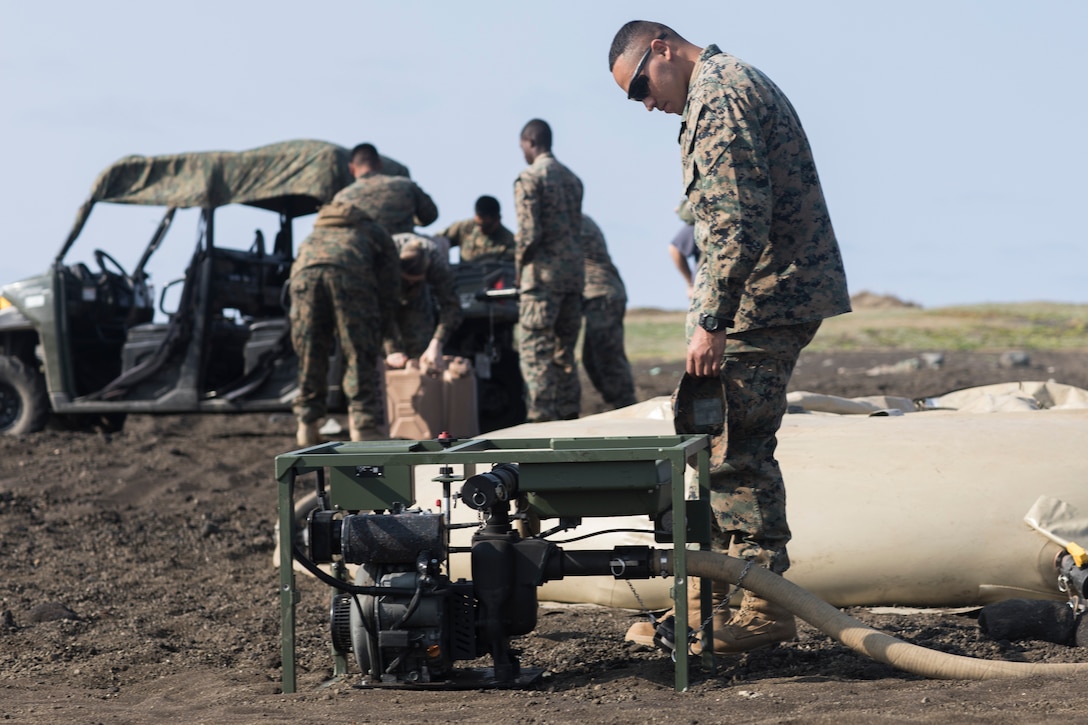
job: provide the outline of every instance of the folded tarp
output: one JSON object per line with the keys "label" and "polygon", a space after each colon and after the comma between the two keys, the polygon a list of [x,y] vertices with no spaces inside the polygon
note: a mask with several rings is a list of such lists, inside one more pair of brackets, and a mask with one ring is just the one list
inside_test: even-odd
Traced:
{"label": "folded tarp", "polygon": [[972,388],[953,392],[925,402],[928,406],[953,409],[963,412],[989,412],[1005,410],[1067,410],[1088,408],[1088,391],[1072,386],[1049,381],[1045,382],[1023,382],[1003,383]]}

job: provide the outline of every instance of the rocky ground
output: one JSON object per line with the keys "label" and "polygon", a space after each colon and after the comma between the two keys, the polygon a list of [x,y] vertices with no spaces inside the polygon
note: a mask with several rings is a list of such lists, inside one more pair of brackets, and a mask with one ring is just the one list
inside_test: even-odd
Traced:
{"label": "rocky ground", "polygon": [[[672,663],[659,652],[621,641],[634,613],[593,607],[542,607],[536,632],[517,640],[523,665],[547,671],[538,684],[525,690],[406,691],[357,689],[351,681],[324,686],[332,668],[328,653],[327,590],[308,577],[300,577],[298,694],[280,693],[278,573],[271,567],[276,502],[273,457],[293,448],[292,421],[284,415],[228,417],[131,417],[122,432],[111,435],[50,430],[24,437],[0,439],[0,716],[15,722],[131,723],[153,721],[240,723],[263,722],[679,722],[692,723],[987,722],[1088,722],[1082,676],[1046,674],[1016,681],[936,681],[908,675],[858,655],[804,623],[797,640],[723,662],[714,673],[696,670],[690,692],[674,693]],[[901,352],[805,354],[794,376],[793,389],[850,396],[883,393],[919,398],[981,383],[1047,379],[1088,388],[1088,356],[1083,352],[1034,352],[1027,361],[993,353],[947,354],[941,367],[927,367],[917,354]],[[1035,642],[994,642],[983,637],[970,614],[879,615],[857,608],[851,615],[910,642],[954,654],[1022,662],[1088,662],[1085,650]],[[645,398],[671,392],[679,373],[677,365],[638,365],[639,396]],[[585,411],[594,412],[600,402],[587,393]]]}

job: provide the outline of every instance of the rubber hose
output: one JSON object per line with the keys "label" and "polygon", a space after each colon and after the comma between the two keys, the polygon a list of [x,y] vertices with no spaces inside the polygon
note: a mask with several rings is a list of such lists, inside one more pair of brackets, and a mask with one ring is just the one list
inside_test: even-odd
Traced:
{"label": "rubber hose", "polygon": [[[691,550],[686,552],[688,577],[702,577],[741,586],[756,595],[783,607],[856,652],[904,671],[931,678],[977,680],[1059,674],[1088,673],[1088,663],[1031,663],[992,661],[944,653],[908,643],[866,625],[777,574],[757,566],[749,567],[745,574],[747,562],[721,553]],[[667,550],[665,564],[672,570],[673,552]]]}

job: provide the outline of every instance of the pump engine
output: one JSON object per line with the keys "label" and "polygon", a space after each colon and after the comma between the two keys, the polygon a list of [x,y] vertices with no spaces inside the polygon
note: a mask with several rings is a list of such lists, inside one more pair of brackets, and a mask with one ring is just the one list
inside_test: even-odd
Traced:
{"label": "pump engine", "polygon": [[544,582],[574,575],[613,575],[619,578],[650,578],[650,546],[618,547],[610,551],[565,551],[542,538],[524,538],[514,529],[511,509],[518,496],[518,464],[505,463],[465,480],[459,499],[484,515],[471,543],[471,580],[450,581],[443,566],[449,553],[448,530],[444,515],[400,508],[382,513],[345,513],[324,509],[313,510],[307,523],[311,563],[357,564],[353,585],[337,581],[330,609],[332,648],[355,662],[369,685],[422,685],[447,682],[456,674],[452,663],[491,655],[493,668],[471,671],[471,676],[489,685],[519,684],[533,679],[540,670],[522,671],[510,639],[531,632],[537,624],[537,588]]}

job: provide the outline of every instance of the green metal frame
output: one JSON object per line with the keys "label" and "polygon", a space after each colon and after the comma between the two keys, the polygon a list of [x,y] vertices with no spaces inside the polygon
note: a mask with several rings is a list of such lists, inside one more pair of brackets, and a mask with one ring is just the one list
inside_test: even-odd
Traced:
{"label": "green metal frame", "polygon": [[[294,489],[296,477],[322,469],[328,470],[327,486],[332,506],[347,511],[384,510],[399,502],[407,506],[416,504],[412,470],[416,465],[463,466],[463,479],[473,475],[477,464],[519,463],[519,490],[527,495],[532,509],[542,516],[607,516],[660,513],[671,505],[675,612],[677,622],[687,622],[687,544],[696,543],[706,550],[710,540],[709,472],[708,439],[705,435],[672,435],[662,436],[518,439],[468,439],[449,444],[435,440],[330,443],[279,455],[274,461],[279,488],[279,525],[282,687],[284,693],[296,692],[295,651],[295,607],[299,600],[292,559],[294,532]],[[683,478],[688,459],[696,459],[699,497],[688,502]],[[675,658],[675,691],[687,690],[690,663],[685,655]],[[334,674],[347,674],[347,657],[334,653]],[[709,613],[709,580],[703,580],[703,615]],[[703,663],[714,668],[709,647]]]}

